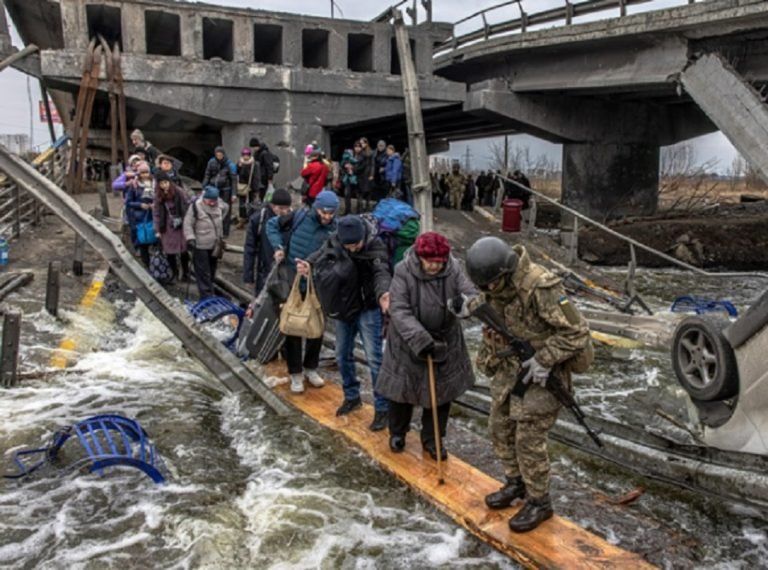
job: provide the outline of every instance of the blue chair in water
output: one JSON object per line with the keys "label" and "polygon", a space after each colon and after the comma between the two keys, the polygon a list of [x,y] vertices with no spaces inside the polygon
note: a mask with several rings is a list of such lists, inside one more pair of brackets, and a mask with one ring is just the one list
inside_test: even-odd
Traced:
{"label": "blue chair in water", "polygon": [[[96,472],[104,476],[104,468],[114,466],[130,466],[141,470],[157,484],[163,483],[166,479],[162,472],[162,464],[154,446],[136,420],[113,414],[106,414],[92,417],[55,432],[49,446],[37,449],[17,451],[13,458],[18,469],[17,473],[7,474],[3,477],[14,479],[26,476],[46,464],[55,461],[64,444],[71,439],[76,440],[86,455],[61,469],[65,470],[87,468],[88,472]],[[33,462],[28,462],[33,456],[44,456]]]}
{"label": "blue chair in water", "polygon": [[670,310],[673,312],[694,312],[697,314],[701,314],[720,311],[726,311],[730,317],[738,317],[738,312],[734,305],[728,300],[713,300],[702,297],[686,295],[677,298],[672,304]]}
{"label": "blue chair in water", "polygon": [[233,335],[222,342],[229,349],[235,351],[235,344],[240,331],[245,313],[245,310],[228,299],[221,297],[210,297],[202,300],[195,304],[188,302],[186,304],[188,310],[194,319],[200,323],[213,322],[229,315],[237,317],[238,323]]}

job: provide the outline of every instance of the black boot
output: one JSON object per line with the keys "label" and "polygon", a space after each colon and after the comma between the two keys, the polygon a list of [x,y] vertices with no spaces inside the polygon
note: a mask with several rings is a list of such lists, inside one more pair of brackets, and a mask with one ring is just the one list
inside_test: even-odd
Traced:
{"label": "black boot", "polygon": [[405,436],[401,435],[391,435],[389,442],[390,449],[395,453],[400,453],[404,450],[405,446]]}
{"label": "black boot", "polygon": [[375,411],[374,419],[373,420],[369,427],[370,430],[375,432],[383,430],[387,427],[388,423],[388,413],[385,411]]}
{"label": "black boot", "polygon": [[485,502],[488,507],[492,509],[502,509],[511,506],[516,499],[521,499],[525,498],[526,491],[522,476],[506,477],[506,483],[502,488],[495,492],[490,494],[485,497]]}
{"label": "black boot", "polygon": [[[434,440],[429,440],[422,443],[423,450],[429,453],[429,454],[433,460],[437,460],[437,448],[436,444]],[[447,450],[446,452],[444,441],[441,444],[441,460],[444,461],[447,459],[448,455]]]}
{"label": "black boot", "polygon": [[544,521],[552,517],[553,513],[552,504],[548,494],[538,498],[530,497],[526,502],[522,509],[513,517],[509,521],[509,528],[514,532],[521,533],[530,531],[536,528]]}
{"label": "black boot", "polygon": [[342,416],[346,415],[359,408],[362,407],[362,402],[359,397],[353,400],[347,400],[345,399],[341,406],[336,410],[336,416]]}

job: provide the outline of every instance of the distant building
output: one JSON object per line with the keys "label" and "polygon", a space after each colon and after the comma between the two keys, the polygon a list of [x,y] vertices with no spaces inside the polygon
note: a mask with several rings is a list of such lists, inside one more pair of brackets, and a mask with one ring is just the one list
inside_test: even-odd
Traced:
{"label": "distant building", "polygon": [[29,134],[0,134],[0,144],[6,147],[11,152],[17,154],[25,154],[29,149],[30,145]]}

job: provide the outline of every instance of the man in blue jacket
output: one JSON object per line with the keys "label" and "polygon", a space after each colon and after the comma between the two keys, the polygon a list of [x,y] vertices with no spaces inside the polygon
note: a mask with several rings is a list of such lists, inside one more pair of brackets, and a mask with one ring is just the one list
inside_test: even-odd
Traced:
{"label": "man in blue jacket", "polygon": [[387,160],[385,170],[385,180],[389,190],[388,197],[400,198],[402,194],[401,188],[403,169],[402,159],[396,151],[394,145],[388,145],[386,150],[387,156]]}
{"label": "man in blue jacket", "polygon": [[[299,264],[306,265],[306,259],[321,247],[326,240],[335,230],[335,216],[339,206],[339,200],[334,192],[326,190],[318,194],[311,209],[303,208],[285,216],[271,218],[267,225],[267,236],[271,245],[275,250],[275,262],[284,261],[288,266],[296,268]],[[306,349],[302,359],[302,337],[285,336],[285,350],[289,373],[291,377],[291,392],[302,393],[304,389],[304,376],[313,387],[323,387],[324,381],[317,372],[322,342],[322,338],[314,339],[306,339]]]}

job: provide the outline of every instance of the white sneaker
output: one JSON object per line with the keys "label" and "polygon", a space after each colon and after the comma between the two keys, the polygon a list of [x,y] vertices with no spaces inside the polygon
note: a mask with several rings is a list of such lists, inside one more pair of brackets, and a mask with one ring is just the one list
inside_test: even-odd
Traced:
{"label": "white sneaker", "polygon": [[316,388],[324,387],[325,383],[324,379],[318,374],[316,370],[312,369],[308,369],[304,371],[304,374],[309,383]]}
{"label": "white sneaker", "polygon": [[290,376],[291,380],[291,384],[290,389],[292,393],[304,393],[304,382],[303,375],[300,373],[296,374],[291,374]]}

